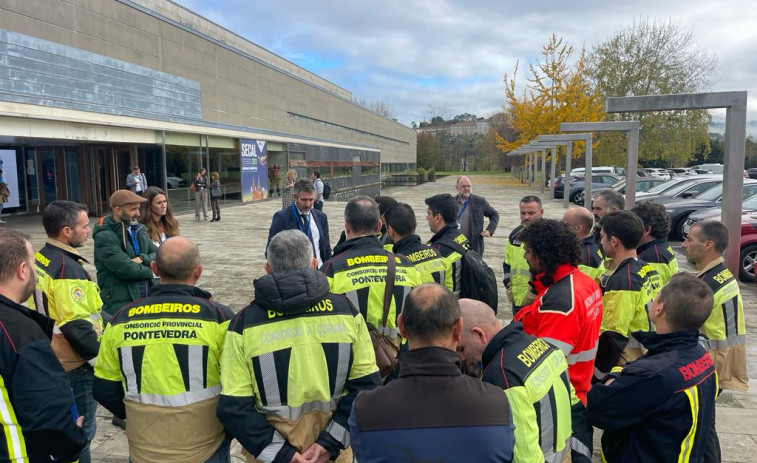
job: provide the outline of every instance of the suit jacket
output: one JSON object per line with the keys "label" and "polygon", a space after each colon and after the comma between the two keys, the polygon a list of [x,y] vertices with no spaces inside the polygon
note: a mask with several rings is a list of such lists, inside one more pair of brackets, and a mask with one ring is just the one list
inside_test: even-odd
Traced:
{"label": "suit jacket", "polygon": [[141,192],[144,192],[148,186],[147,182],[146,177],[143,172],[138,175],[133,174],[135,173],[131,173],[127,176],[126,185],[131,191],[136,193],[136,179],[139,178],[141,182]]}
{"label": "suit jacket", "polygon": [[472,249],[483,255],[484,247],[484,239],[480,234],[483,230],[484,217],[489,218],[489,223],[487,229],[493,237],[498,224],[499,218],[498,212],[491,206],[485,198],[471,193],[471,200],[467,207],[471,210],[468,216],[470,223],[471,236],[467,236]]}
{"label": "suit jacket", "polygon": [[[311,218],[311,226],[317,226],[320,236],[318,244],[322,262],[326,262],[331,257],[332,253],[329,238],[329,229],[327,215],[324,213],[313,208],[310,210]],[[266,256],[268,244],[275,235],[281,231],[293,229],[300,229],[296,218],[292,211],[292,205],[275,213],[273,217],[269,232],[266,248]]]}

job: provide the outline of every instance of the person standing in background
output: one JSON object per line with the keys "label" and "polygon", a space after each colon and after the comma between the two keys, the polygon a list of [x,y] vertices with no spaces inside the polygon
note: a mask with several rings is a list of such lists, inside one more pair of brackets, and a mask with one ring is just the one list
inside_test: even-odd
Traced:
{"label": "person standing in background", "polygon": [[196,221],[200,221],[200,210],[201,208],[204,220],[208,220],[207,216],[208,202],[207,192],[208,184],[207,172],[205,168],[201,168],[197,175],[192,182],[192,186],[194,187],[195,197],[195,215]]}
{"label": "person standing in background", "polygon": [[179,235],[179,225],[173,214],[172,209],[168,200],[167,196],[163,190],[154,186],[147,188],[143,196],[147,201],[140,205],[140,222],[146,226],[148,236],[153,243],[158,246],[170,237]]}
{"label": "person standing in background", "polygon": [[323,196],[324,186],[323,182],[320,178],[321,174],[317,171],[313,171],[311,178],[314,186],[315,194],[314,209],[321,211],[323,207]]}
{"label": "person standing in background", "polygon": [[293,169],[291,169],[286,172],[286,175],[283,186],[282,203],[282,209],[286,209],[286,208],[291,206],[293,198],[293,189],[294,185],[297,180],[297,172]]}
{"label": "person standing in background", "polygon": [[[460,230],[470,243],[471,249],[483,256],[484,250],[484,238],[492,236],[496,229],[499,221],[499,214],[488,202],[485,198],[472,194],[472,187],[470,179],[464,175],[458,178],[456,186],[458,193],[456,199],[460,209],[457,215],[457,221],[460,225]],[[485,230],[483,228],[484,217],[489,218],[489,223]]]}
{"label": "person standing in background", "polygon": [[222,196],[221,186],[219,174],[218,172],[213,172],[211,175],[210,189],[211,207],[212,212],[213,216],[211,222],[220,221],[220,208],[219,203]]}
{"label": "person standing in background", "polygon": [[132,166],[132,173],[127,176],[126,183],[127,188],[134,193],[141,195],[146,189],[148,186],[146,178],[144,174],[140,172],[140,166]]}

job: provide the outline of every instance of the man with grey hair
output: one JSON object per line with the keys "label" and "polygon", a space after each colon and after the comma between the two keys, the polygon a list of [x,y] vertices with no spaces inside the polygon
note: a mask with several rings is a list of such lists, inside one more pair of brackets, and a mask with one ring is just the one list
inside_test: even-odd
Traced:
{"label": "man with grey hair", "polygon": [[193,461],[198,462],[230,462],[230,447],[223,426],[216,417],[216,408],[221,388],[219,360],[230,318],[235,314],[227,307],[211,300],[211,294],[195,286],[203,271],[198,246],[187,237],[177,236],[165,241],[158,250],[156,260],[151,263],[152,271],[161,278],[161,284],[152,288],[148,297],[137,300],[117,311],[101,339],[101,346],[95,368],[94,398],[117,417],[124,419],[128,416],[127,437],[129,444],[130,459],[136,463],[160,461],[167,462]]}
{"label": "man with grey hair", "polygon": [[269,245],[274,236],[284,230],[299,230],[307,236],[311,243],[311,252],[320,266],[332,256],[329,238],[329,226],[326,214],[314,208],[314,200],[315,196],[313,182],[307,179],[300,179],[295,182],[293,189],[293,202],[290,206],[275,213],[269,230],[268,241]]}
{"label": "man with grey hair", "polygon": [[344,296],[330,293],[327,277],[317,270],[310,243],[305,235],[296,230],[284,230],[270,240],[264,276],[254,281],[255,301],[232,318],[221,360],[221,381],[223,388],[218,406],[217,415],[226,428],[257,461],[298,462],[352,461],[347,420],[358,392],[378,385],[380,381],[371,341],[363,316]]}

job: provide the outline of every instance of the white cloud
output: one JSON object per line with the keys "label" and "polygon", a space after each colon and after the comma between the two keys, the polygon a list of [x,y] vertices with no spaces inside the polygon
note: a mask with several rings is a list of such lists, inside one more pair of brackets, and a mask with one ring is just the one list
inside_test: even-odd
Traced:
{"label": "white cloud", "polygon": [[[757,120],[757,26],[757,7],[750,1],[693,2],[682,0],[642,0],[635,2],[607,2],[603,0],[572,2],[553,0],[539,2],[515,1],[408,0],[367,3],[343,0],[256,2],[241,0],[176,0],[181,4],[271,51],[311,69],[362,98],[385,101],[393,108],[403,124],[421,120],[429,103],[447,103],[456,114],[466,112],[484,116],[498,109],[504,101],[502,75],[512,73],[517,60],[521,62],[520,82],[524,78],[528,63],[537,60],[552,32],[579,50],[605,40],[616,31],[645,16],[674,20],[695,32],[699,42],[719,59],[719,69],[711,91],[747,90],[751,93],[749,118]],[[319,63],[327,63],[322,70]]]}

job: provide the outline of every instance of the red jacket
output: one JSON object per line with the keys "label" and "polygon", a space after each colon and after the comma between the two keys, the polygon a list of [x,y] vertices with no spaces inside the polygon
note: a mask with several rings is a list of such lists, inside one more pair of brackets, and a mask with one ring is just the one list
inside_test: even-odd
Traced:
{"label": "red jacket", "polygon": [[515,321],[521,321],[526,333],[543,339],[560,348],[567,358],[570,380],[579,399],[586,405],[586,396],[591,384],[602,316],[602,294],[596,282],[569,263],[558,266],[551,280],[543,273],[537,275],[531,284],[536,291],[537,297],[533,303],[520,310],[515,317]]}

